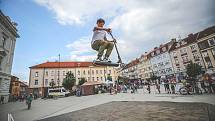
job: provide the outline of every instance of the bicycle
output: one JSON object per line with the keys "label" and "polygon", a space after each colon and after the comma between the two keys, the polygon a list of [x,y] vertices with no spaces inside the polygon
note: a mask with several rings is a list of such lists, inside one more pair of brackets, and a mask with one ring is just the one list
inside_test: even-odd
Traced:
{"label": "bicycle", "polygon": [[201,88],[197,87],[199,86],[190,85],[186,85],[182,87],[179,89],[180,94],[185,95],[191,94],[191,95],[196,93],[197,94],[202,94],[202,92]]}

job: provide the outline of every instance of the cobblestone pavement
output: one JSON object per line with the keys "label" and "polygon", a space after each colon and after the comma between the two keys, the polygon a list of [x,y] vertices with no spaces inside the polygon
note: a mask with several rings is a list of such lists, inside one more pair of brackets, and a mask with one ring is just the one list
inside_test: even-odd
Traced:
{"label": "cobblestone pavement", "polygon": [[215,106],[210,104],[200,103],[194,103],[172,102],[141,102],[132,101],[128,102],[112,102],[104,104],[103,104],[85,109],[52,117],[40,120],[41,121],[62,121],[60,120],[67,121],[215,121]]}
{"label": "cobblestone pavement", "polygon": [[64,98],[58,98],[57,100],[51,99],[43,100],[45,99],[39,99],[35,100],[32,102],[32,106],[30,110],[27,110],[27,106],[26,106],[25,102],[13,102],[1,105],[0,106],[0,121],[7,121],[7,117],[8,113],[11,113],[15,120],[16,121],[26,121],[37,120],[55,116],[75,111],[87,108],[114,101],[154,101],[158,102],[162,101],[179,102],[200,102],[207,103],[215,105],[215,95],[213,94],[207,95],[209,94],[199,95],[181,95],[173,94],[175,95],[169,94],[158,94],[154,93],[150,94],[144,93],[143,95],[143,90],[138,90],[138,93],[134,94],[126,93],[120,93],[116,95],[104,94],[100,94],[88,96],[77,97],[73,96]]}

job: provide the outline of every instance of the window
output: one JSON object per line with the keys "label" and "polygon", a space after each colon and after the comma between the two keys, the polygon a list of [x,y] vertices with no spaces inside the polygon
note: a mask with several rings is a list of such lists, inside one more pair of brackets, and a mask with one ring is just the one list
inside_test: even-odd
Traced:
{"label": "window", "polygon": [[99,81],[99,77],[97,77],[97,81]]}
{"label": "window", "polygon": [[205,62],[207,63],[208,67],[212,67],[212,63],[209,61]]}
{"label": "window", "polygon": [[212,52],[215,57],[215,48],[214,49],[213,47]]}
{"label": "window", "polygon": [[34,85],[38,85],[38,80],[35,80],[35,81]]}
{"label": "window", "polygon": [[98,70],[96,70],[96,74],[98,74]]}
{"label": "window", "polygon": [[175,59],[175,63],[178,64],[179,64],[179,61],[176,57]]}
{"label": "window", "polygon": [[2,47],[4,48],[6,45],[6,37],[3,36],[2,39]]}
{"label": "window", "polygon": [[215,45],[215,41],[213,37],[212,39],[210,39],[208,40],[209,46],[211,46]]}
{"label": "window", "polygon": [[38,72],[35,72],[35,77],[38,77],[39,73],[38,75]]}
{"label": "window", "polygon": [[101,77],[101,81],[103,81],[103,77]]}
{"label": "window", "polygon": [[158,50],[157,49],[156,54],[159,54],[160,52],[160,50]]}
{"label": "window", "polygon": [[45,75],[48,76],[48,71],[46,71]]}
{"label": "window", "polygon": [[183,63],[184,62],[188,62],[189,60],[188,61],[188,56],[182,56]]}
{"label": "window", "polygon": [[178,55],[177,54],[174,50],[173,55],[174,57]]}
{"label": "window", "polygon": [[80,71],[78,71],[78,75],[80,75]]}
{"label": "window", "polygon": [[180,51],[181,55],[182,54],[186,53],[186,48],[182,48]]}
{"label": "window", "polygon": [[208,55],[207,51],[203,51],[202,54],[203,57],[208,57]]}
{"label": "window", "polygon": [[111,70],[109,70],[109,74],[111,74]]}
{"label": "window", "polygon": [[90,71],[88,69],[88,75],[90,75]]}
{"label": "window", "polygon": [[94,75],[94,70],[92,70],[92,74]]}
{"label": "window", "polygon": [[63,76],[67,75],[66,74],[64,70],[63,72]]}
{"label": "window", "polygon": [[102,74],[102,70],[100,70],[100,74]]}
{"label": "window", "polygon": [[45,79],[45,86],[49,85],[48,84],[48,79]]}
{"label": "window", "polygon": [[15,86],[19,86],[19,83],[17,82],[15,82]]}
{"label": "window", "polygon": [[0,70],[2,70],[2,66],[3,58],[4,57],[0,56]]}
{"label": "window", "polygon": [[154,52],[153,53],[152,51],[151,56],[154,56]]}
{"label": "window", "polygon": [[199,59],[199,55],[197,53],[193,53],[193,56],[195,60],[198,59]]}
{"label": "window", "polygon": [[191,50],[195,50],[196,49],[196,45],[192,45],[190,46]]}
{"label": "window", "polygon": [[84,69],[83,74],[84,76],[86,74]]}
{"label": "window", "polygon": [[164,47],[163,46],[162,51],[166,51],[166,47]]}
{"label": "window", "polygon": [[90,77],[88,77],[88,81],[90,81]]}
{"label": "window", "polygon": [[51,71],[51,76],[54,76],[54,71]]}
{"label": "window", "polygon": [[95,81],[94,77],[92,77],[92,81]]}

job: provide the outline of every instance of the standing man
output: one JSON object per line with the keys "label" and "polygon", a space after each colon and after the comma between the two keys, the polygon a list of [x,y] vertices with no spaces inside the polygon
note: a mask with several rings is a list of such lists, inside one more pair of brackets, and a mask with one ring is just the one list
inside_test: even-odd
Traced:
{"label": "standing man", "polygon": [[4,97],[5,96],[1,95],[1,104],[4,104]]}
{"label": "standing man", "polygon": [[33,98],[33,96],[31,92],[30,94],[27,98],[26,103],[28,106],[28,111],[31,107],[31,105]]}

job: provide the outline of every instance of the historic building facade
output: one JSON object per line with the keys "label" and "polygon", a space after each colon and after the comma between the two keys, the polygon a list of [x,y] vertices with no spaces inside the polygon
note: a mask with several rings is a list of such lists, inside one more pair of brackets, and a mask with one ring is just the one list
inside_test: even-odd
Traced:
{"label": "historic building facade", "polygon": [[174,74],[173,68],[171,60],[169,53],[170,52],[168,52],[175,40],[173,40],[163,45],[160,45],[160,46],[153,49],[149,54],[150,61],[153,73],[155,75],[158,77],[164,77],[169,75]]}
{"label": "historic building facade", "polygon": [[215,26],[211,26],[213,27],[210,27],[204,30],[199,32],[197,43],[200,50],[201,55],[203,59],[204,65],[208,71],[208,69],[210,69],[214,71],[215,74]]}
{"label": "historic building facade", "polygon": [[24,96],[28,94],[28,86],[26,82],[18,80],[20,79],[14,76],[11,77],[10,88],[10,92],[11,96]]}
{"label": "historic building facade", "polygon": [[76,79],[76,84],[78,84],[78,83],[81,78],[85,78],[88,81],[96,81],[105,82],[108,74],[111,76],[113,81],[116,81],[118,77],[118,75],[116,70],[114,67],[102,66],[93,66],[92,62],[46,62],[41,64],[30,67],[30,72],[29,87],[33,92],[35,94],[39,96],[43,96],[44,94],[44,87],[50,87],[49,83],[52,81],[54,81],[56,85],[54,86],[62,86],[63,79],[66,77],[66,73],[69,72],[73,73]]}
{"label": "historic building facade", "polygon": [[139,60],[140,60],[140,62],[138,66],[139,72],[139,78],[143,79],[147,79],[151,78],[152,74],[152,71],[150,59],[149,57],[150,57],[148,53],[146,53],[142,55]]}
{"label": "historic building facade", "polygon": [[138,67],[139,63],[139,59],[136,59],[132,61],[128,64],[127,65],[127,74],[129,79],[138,79],[139,78],[139,74],[138,70],[139,72]]}
{"label": "historic building facade", "polygon": [[15,45],[17,36],[18,37],[20,36],[17,34],[16,23],[12,22],[8,16],[5,16],[0,10],[0,96],[4,96],[6,98],[4,98],[5,100],[3,101],[7,102],[9,97],[9,91],[11,76],[11,72],[13,60]]}
{"label": "historic building facade", "polygon": [[177,78],[178,79],[179,79],[185,75],[186,75],[186,66],[191,62],[196,63],[200,65],[205,69],[204,64],[200,54],[198,46],[196,42],[197,42],[197,38],[199,34],[197,33],[195,34],[189,34],[188,37],[185,38],[177,41],[178,42],[175,42],[169,51],[173,65],[174,72]]}

